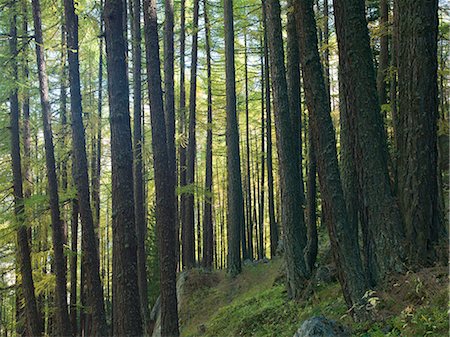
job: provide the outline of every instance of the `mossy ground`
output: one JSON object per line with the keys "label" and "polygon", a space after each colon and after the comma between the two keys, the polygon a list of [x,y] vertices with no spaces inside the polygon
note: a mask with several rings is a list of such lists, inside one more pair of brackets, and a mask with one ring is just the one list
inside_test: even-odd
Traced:
{"label": "mossy ground", "polygon": [[296,302],[288,300],[282,278],[282,262],[276,259],[268,263],[261,263],[245,266],[242,273],[232,280],[224,271],[205,272],[200,270],[191,271],[186,282],[180,315],[181,329],[182,336],[209,336],[213,337],[238,336],[293,336],[302,321],[312,316],[321,315],[338,320],[352,329],[354,336],[431,336],[442,337],[448,335],[448,276],[446,268],[433,268],[399,277],[390,282],[381,290],[372,295],[374,306],[374,322],[354,323],[347,313],[347,309],[338,283],[316,284],[312,292],[305,301]]}

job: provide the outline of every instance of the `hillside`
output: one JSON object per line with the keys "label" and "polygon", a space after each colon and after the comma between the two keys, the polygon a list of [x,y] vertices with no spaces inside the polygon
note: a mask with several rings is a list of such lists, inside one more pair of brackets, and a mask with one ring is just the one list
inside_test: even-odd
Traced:
{"label": "hillside", "polygon": [[181,336],[284,336],[289,337],[293,335],[303,321],[313,316],[320,315],[337,320],[350,327],[354,336],[445,336],[448,331],[447,304],[447,270],[443,266],[423,270],[417,273],[410,273],[389,282],[383,291],[371,294],[375,321],[367,323],[354,323],[346,313],[346,307],[337,281],[319,282],[312,287],[311,291],[305,300],[297,303],[288,300],[282,277],[282,263],[280,259],[264,263],[247,264],[244,268],[242,274],[233,279],[226,275],[224,271],[207,272],[200,270],[193,270],[188,274],[182,297],[180,316]]}

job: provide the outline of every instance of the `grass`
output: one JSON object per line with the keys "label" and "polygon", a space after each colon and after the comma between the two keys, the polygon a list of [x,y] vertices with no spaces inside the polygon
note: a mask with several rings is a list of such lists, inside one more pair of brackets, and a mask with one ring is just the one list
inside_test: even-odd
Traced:
{"label": "grass", "polygon": [[204,272],[200,270],[191,271],[186,282],[180,315],[181,329],[182,336],[209,336],[213,337],[240,336],[292,336],[304,320],[317,315],[321,315],[338,320],[352,329],[354,336],[446,336],[448,332],[448,323],[447,272],[446,268],[430,268],[417,273],[411,273],[391,281],[381,290],[375,293],[374,322],[354,323],[346,313],[347,309],[338,283],[317,285],[306,301],[296,302],[288,300],[282,278],[282,262],[276,259],[268,263],[261,263],[245,266],[242,273],[234,279],[226,275],[224,271]]}

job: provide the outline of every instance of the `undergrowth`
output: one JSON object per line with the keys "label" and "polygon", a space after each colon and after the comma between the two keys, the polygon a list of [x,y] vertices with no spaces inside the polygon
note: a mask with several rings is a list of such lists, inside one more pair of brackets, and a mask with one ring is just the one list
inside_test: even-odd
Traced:
{"label": "undergrowth", "polygon": [[180,312],[181,334],[186,337],[201,336],[219,337],[250,336],[292,336],[303,321],[313,316],[321,315],[339,321],[350,328],[354,336],[374,337],[383,336],[432,336],[441,337],[448,335],[448,321],[447,272],[446,268],[430,268],[417,273],[410,273],[388,282],[383,289],[373,293],[374,303],[373,313],[374,321],[361,323],[355,323],[347,313],[347,309],[338,282],[314,285],[312,294],[304,301],[296,302],[288,299],[282,279],[282,262],[276,259],[268,263],[258,263],[246,266],[237,278],[230,278],[224,271],[204,272],[200,270],[191,271],[187,279]]}

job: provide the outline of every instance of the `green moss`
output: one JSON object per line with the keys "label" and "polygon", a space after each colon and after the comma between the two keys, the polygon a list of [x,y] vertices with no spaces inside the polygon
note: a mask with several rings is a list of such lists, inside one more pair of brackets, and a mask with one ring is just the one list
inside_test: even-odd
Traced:
{"label": "green moss", "polygon": [[[355,336],[373,337],[390,336],[445,336],[448,330],[447,311],[447,291],[444,285],[426,293],[425,297],[421,296],[421,302],[411,307],[408,303],[411,293],[417,288],[414,282],[410,282],[412,288],[405,298],[392,299],[397,294],[391,293],[387,296],[380,296],[379,308],[379,318],[376,322],[354,323],[347,313],[347,309],[338,283],[317,286],[306,301],[296,302],[288,300],[284,285],[276,281],[279,277],[282,266],[281,261],[275,260],[269,263],[246,266],[241,275],[234,279],[229,277],[223,272],[215,272],[209,275],[195,270],[189,277],[180,315],[182,336],[208,336],[212,337],[241,336],[292,336],[303,321],[313,316],[322,315],[339,321],[351,328]],[[205,277],[212,277],[214,274],[214,281],[205,282]]]}

